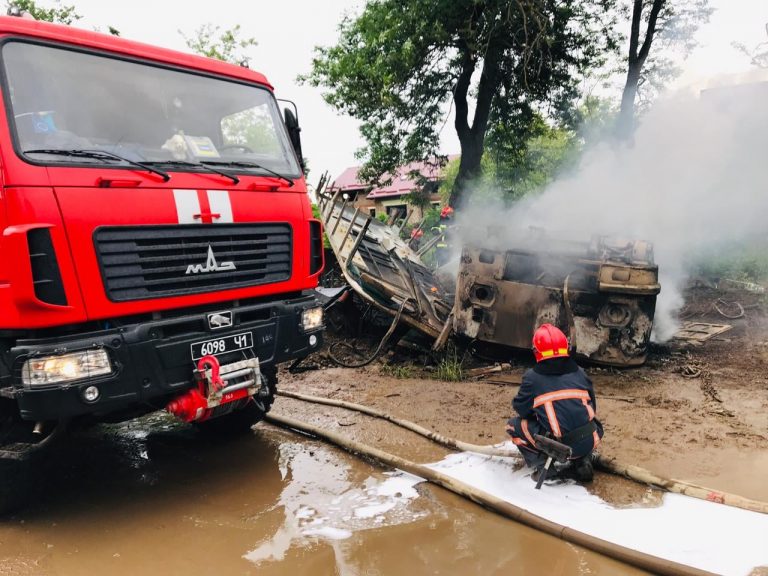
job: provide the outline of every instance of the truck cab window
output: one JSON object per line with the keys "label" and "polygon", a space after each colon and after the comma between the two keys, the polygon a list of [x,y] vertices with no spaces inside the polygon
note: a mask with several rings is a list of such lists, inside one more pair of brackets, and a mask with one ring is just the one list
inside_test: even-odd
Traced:
{"label": "truck cab window", "polygon": [[189,166],[200,161],[241,162],[233,170],[244,173],[270,170],[296,178],[301,172],[273,96],[268,90],[259,86],[91,53],[18,41],[9,41],[2,46],[2,59],[7,79],[5,98],[10,103],[12,128],[15,133],[17,152],[32,162],[50,164],[80,164],[104,160],[28,151],[39,150],[94,150],[117,154],[133,161],[167,163],[184,161]]}

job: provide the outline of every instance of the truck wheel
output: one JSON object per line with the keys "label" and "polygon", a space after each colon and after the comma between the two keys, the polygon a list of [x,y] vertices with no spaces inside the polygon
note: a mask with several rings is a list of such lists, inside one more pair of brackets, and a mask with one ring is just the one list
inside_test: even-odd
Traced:
{"label": "truck wheel", "polygon": [[[0,454],[0,516],[23,507],[29,494],[29,484],[27,474],[29,463],[26,458],[4,457]],[[3,399],[0,402],[0,452],[17,446],[19,441],[23,440],[28,433],[27,426],[19,420],[17,405],[11,401]]]}
{"label": "truck wheel", "polygon": [[24,507],[28,500],[30,492],[29,471],[29,460],[8,459],[0,458],[0,516],[10,513]]}
{"label": "truck wheel", "polygon": [[216,436],[239,436],[250,432],[253,425],[263,420],[274,402],[277,381],[276,372],[262,372],[267,381],[268,394],[262,397],[256,396],[243,407],[223,416],[195,424],[198,429],[207,435]]}

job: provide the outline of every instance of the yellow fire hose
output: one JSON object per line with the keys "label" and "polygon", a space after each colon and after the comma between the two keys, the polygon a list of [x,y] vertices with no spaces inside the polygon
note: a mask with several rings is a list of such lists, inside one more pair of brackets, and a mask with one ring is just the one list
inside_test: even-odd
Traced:
{"label": "yellow fire hose", "polygon": [[584,533],[548,520],[460,481],[427,467],[342,436],[330,431],[282,416],[268,414],[265,420],[275,425],[302,432],[324,440],[350,452],[376,460],[387,466],[399,469],[422,478],[470,500],[492,511],[530,527],[625,563],[656,574],[675,576],[704,576],[712,573],[637,551]]}
{"label": "yellow fire hose", "polygon": [[[623,464],[600,454],[596,460],[595,465],[603,471],[621,476],[645,485],[650,485],[671,492],[761,513],[768,513],[768,503],[750,499],[741,496],[707,488],[681,480],[664,478],[638,466]],[[303,401],[348,409],[385,420],[416,433],[451,449],[496,456],[516,457],[517,453],[490,446],[476,445],[443,436],[433,431],[412,422],[397,418],[377,409],[350,402],[301,394],[287,391],[278,391],[278,395]]]}

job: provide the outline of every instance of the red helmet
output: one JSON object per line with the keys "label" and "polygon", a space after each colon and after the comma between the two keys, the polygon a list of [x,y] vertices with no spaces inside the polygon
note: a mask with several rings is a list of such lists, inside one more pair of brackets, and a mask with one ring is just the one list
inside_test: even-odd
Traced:
{"label": "red helmet", "polygon": [[533,336],[533,351],[537,362],[553,358],[564,357],[568,357],[568,341],[564,333],[556,327],[550,324],[542,324],[535,332]]}
{"label": "red helmet", "polygon": [[440,216],[441,218],[445,218],[449,217],[453,215],[454,209],[450,206],[445,206],[441,211]]}
{"label": "red helmet", "polygon": [[424,233],[423,232],[420,228],[416,228],[412,230],[411,234],[411,238],[413,239],[417,239],[422,237]]}

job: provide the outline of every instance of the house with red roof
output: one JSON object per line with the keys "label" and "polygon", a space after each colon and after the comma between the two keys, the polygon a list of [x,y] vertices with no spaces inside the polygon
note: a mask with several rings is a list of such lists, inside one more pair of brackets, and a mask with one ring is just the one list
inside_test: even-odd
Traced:
{"label": "house with red roof", "polygon": [[[425,212],[422,208],[414,206],[409,202],[409,195],[414,192],[423,190],[429,197],[429,203],[433,206],[439,206],[441,201],[438,190],[443,178],[444,167],[421,162],[413,162],[398,168],[390,183],[382,186],[371,185],[358,177],[359,166],[349,167],[342,172],[327,189],[331,194],[340,191],[342,196],[350,204],[373,217],[379,217],[382,213],[394,221],[409,215],[409,222],[417,222],[423,218]],[[458,155],[451,155],[448,160],[456,159]]]}

